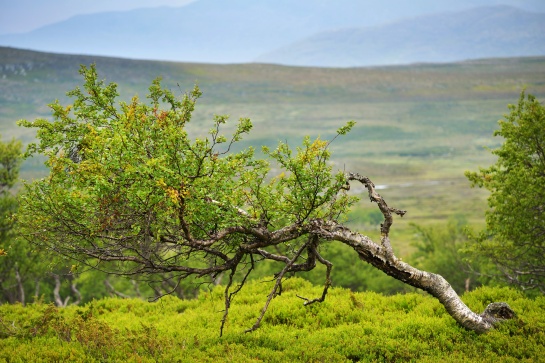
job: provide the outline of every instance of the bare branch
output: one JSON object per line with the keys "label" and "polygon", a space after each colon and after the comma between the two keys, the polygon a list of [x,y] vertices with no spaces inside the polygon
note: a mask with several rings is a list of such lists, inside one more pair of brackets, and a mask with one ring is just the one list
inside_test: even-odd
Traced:
{"label": "bare branch", "polygon": [[389,255],[393,256],[393,252],[389,238],[389,234],[390,228],[393,223],[392,212],[403,217],[406,213],[406,211],[388,207],[386,201],[375,191],[375,186],[368,177],[364,177],[356,173],[349,173],[348,180],[356,180],[363,184],[368,190],[368,194],[371,201],[377,203],[378,206],[384,217],[384,221],[381,225],[381,243],[386,249]]}
{"label": "bare branch", "polygon": [[254,325],[250,328],[245,331],[246,333],[251,332],[255,330],[259,327],[262,320],[265,314],[272,299],[276,296],[277,292],[281,285],[282,280],[284,275],[298,258],[303,251],[308,247],[308,242],[301,246],[294,256],[285,266],[280,273],[277,274],[275,284],[269,295],[265,304],[261,312]]}
{"label": "bare branch", "polygon": [[249,275],[254,268],[254,260],[252,255],[250,253],[251,264],[250,268],[249,268],[238,287],[233,292],[229,292],[230,288],[232,284],[234,275],[236,271],[236,266],[232,269],[229,277],[229,281],[224,291],[225,308],[223,316],[221,321],[220,332],[220,337],[222,336],[225,323],[226,322],[231,302],[234,297],[242,288],[246,282]]}
{"label": "bare branch", "polygon": [[127,295],[116,290],[115,289],[111,284],[108,278],[104,279],[104,284],[107,290],[112,294],[125,299],[127,298],[131,298],[131,296]]}
{"label": "bare branch", "polygon": [[328,290],[332,283],[330,275],[333,265],[331,262],[325,259],[321,256],[317,250],[317,239],[318,238],[314,237],[315,239],[310,247],[313,254],[322,264],[326,266],[326,279],[324,284],[324,288],[321,297],[317,298],[311,300],[307,298],[297,295],[297,296],[305,301],[304,306],[312,304],[316,302],[322,302],[325,300]]}

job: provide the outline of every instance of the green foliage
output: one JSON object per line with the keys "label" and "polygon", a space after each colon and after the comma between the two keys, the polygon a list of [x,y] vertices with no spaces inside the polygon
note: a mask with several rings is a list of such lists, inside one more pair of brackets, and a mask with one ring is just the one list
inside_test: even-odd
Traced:
{"label": "green foliage", "polygon": [[[18,208],[18,202],[14,191],[22,159],[22,146],[20,141],[12,140],[8,143],[0,142],[0,282],[1,302],[13,303],[18,302],[24,304],[29,301],[40,296],[47,296],[46,300],[50,302],[53,298],[54,281],[50,272],[58,272],[63,269],[67,272],[70,262],[50,254],[45,250],[37,248],[28,241],[19,237],[18,227],[13,217]],[[65,283],[61,292],[65,295],[70,290]],[[73,279],[72,275],[68,273],[68,278]]]}
{"label": "green foliage", "polygon": [[[303,142],[303,147],[297,148],[297,154],[292,156],[292,151],[286,143],[280,143],[277,149],[271,152],[264,146],[263,152],[277,162],[285,171],[277,177],[276,192],[272,194],[272,198],[284,200],[278,212],[283,216],[289,216],[288,223],[299,223],[313,218],[336,219],[345,211],[350,204],[354,202],[354,198],[337,198],[338,193],[346,183],[345,173],[339,172],[332,178],[332,167],[326,163],[330,159],[329,143],[319,139],[311,142],[310,137],[306,137]],[[337,131],[339,135],[346,134],[354,123],[350,123]]]}
{"label": "green foliage", "polygon": [[8,240],[12,227],[11,215],[15,212],[17,206],[15,198],[12,194],[11,190],[17,181],[18,177],[19,169],[21,162],[21,142],[14,140],[7,142],[0,141],[0,240],[2,244],[0,247],[0,257],[5,255],[6,251],[6,247],[4,243]]}
{"label": "green foliage", "polygon": [[545,262],[543,258],[545,247],[545,107],[532,95],[525,96],[524,91],[520,97],[518,104],[509,106],[510,112],[505,119],[499,122],[500,129],[495,132],[495,136],[501,136],[504,140],[503,145],[491,151],[498,158],[496,163],[488,168],[482,168],[477,172],[467,172],[466,175],[473,184],[488,189],[491,193],[488,199],[489,209],[486,213],[487,229],[474,239],[473,249],[475,254],[485,256],[495,263],[502,277],[511,283],[526,289],[535,289],[545,293]]}
{"label": "green foliage", "polygon": [[11,216],[16,210],[17,204],[13,194],[12,189],[17,181],[21,162],[21,149],[22,147],[21,142],[14,139],[8,142],[2,142],[0,134],[0,240],[2,244],[0,247],[0,257],[6,253],[6,242],[11,234],[12,226]]}
{"label": "green foliage", "polygon": [[509,288],[480,288],[464,295],[464,300],[472,309],[483,309],[489,302],[501,300],[508,302],[518,314],[516,319],[503,323],[496,329],[481,335],[465,330],[455,323],[441,305],[431,297],[414,293],[387,297],[374,293],[355,293],[342,289],[333,289],[324,303],[304,307],[297,295],[310,297],[320,293],[321,288],[312,286],[303,280],[295,278],[285,281],[281,295],[275,298],[266,317],[267,323],[260,330],[247,334],[241,333],[255,317],[272,284],[265,281],[252,282],[236,298],[239,303],[233,306],[233,318],[229,320],[230,327],[222,338],[218,338],[219,326],[218,317],[223,306],[223,290],[219,287],[201,295],[198,300],[185,301],[169,297],[152,304],[133,299],[105,299],[92,302],[84,306],[61,309],[37,303],[24,307],[17,305],[0,305],[0,360],[14,361],[70,361],[79,362],[110,361],[146,362],[159,361],[180,362],[249,361],[283,362],[319,362],[381,361],[396,362],[478,361],[483,362],[513,361],[532,362],[540,361],[545,347],[545,301],[543,297],[530,299]]}
{"label": "green foliage", "polygon": [[18,179],[19,168],[22,160],[21,155],[21,141],[13,140],[6,142],[0,141],[0,290],[2,295],[0,301],[16,302],[17,301],[25,303],[25,290],[28,290],[30,281],[34,277],[36,277],[34,266],[35,260],[29,256],[30,250],[28,244],[22,244],[16,243],[12,215],[17,211],[17,202],[14,194],[13,189]]}
{"label": "green foliage", "polygon": [[[330,164],[329,142],[307,138],[295,151],[283,142],[274,150],[263,149],[270,160],[256,159],[253,148],[241,149],[235,146],[253,127],[246,117],[239,120],[230,136],[221,133],[229,117],[216,115],[207,135],[190,135],[189,124],[201,93],[197,86],[179,99],[157,79],[150,86],[146,102],[135,96],[129,103],[118,101],[117,85],[99,80],[96,66],[80,68],[85,84],[68,93],[75,101],[66,107],[57,102],[50,104],[54,120],[38,119],[32,122],[21,120],[20,125],[37,129],[38,142],[29,144],[26,156],[41,154],[47,157],[48,177],[26,184],[17,219],[25,238],[44,249],[56,252],[88,266],[112,273],[140,276],[157,283],[156,296],[177,290],[182,280],[191,275],[213,279],[226,270],[234,271],[240,262],[249,270],[254,268],[253,254],[260,256],[260,251],[245,246],[257,240],[265,248],[271,241],[262,235],[289,226],[295,230],[310,219],[336,219],[343,215],[356,198],[347,196],[343,189],[347,180],[343,172],[334,172]],[[355,123],[351,122],[338,130],[338,135],[346,134]],[[270,161],[280,168],[276,176],[270,173]],[[279,246],[286,254],[295,253],[291,247]]]}
{"label": "green foliage", "polygon": [[413,224],[417,235],[413,244],[416,250],[411,257],[415,267],[427,271],[437,273],[448,279],[449,282],[458,294],[477,287],[488,281],[481,275],[482,262],[478,263],[477,262],[471,263],[467,262],[468,256],[465,250],[468,240],[467,222],[464,218],[450,219],[445,226],[433,226],[429,227]]}
{"label": "green foliage", "polygon": [[[253,163],[251,150],[221,158],[217,147],[227,140],[216,132],[225,119],[217,116],[211,138],[197,139],[191,143],[184,126],[189,122],[195,101],[201,95],[197,87],[179,102],[168,90],[162,90],[157,79],[150,88],[151,106],[141,104],[136,97],[129,104],[121,103],[119,112],[114,103],[117,95],[115,83],[107,86],[98,80],[95,68],[81,69],[86,81],[84,91],[77,89],[69,93],[76,98],[73,107],[64,108],[57,103],[51,105],[56,122],[42,120],[21,123],[26,126],[37,127],[40,144],[30,144],[27,153],[40,152],[46,154],[51,172],[50,177],[28,186],[23,201],[24,213],[33,210],[39,213],[33,225],[49,226],[36,240],[51,240],[59,237],[55,230],[60,227],[68,239],[66,244],[81,243],[81,238],[66,232],[62,225],[68,223],[89,238],[111,230],[112,238],[127,238],[137,244],[152,232],[158,239],[165,230],[179,231],[181,226],[169,227],[177,221],[177,208],[184,208],[189,223],[198,223],[202,235],[221,227],[220,210],[226,217],[237,218],[236,209],[222,210],[209,204],[211,194],[225,205],[244,205],[244,193],[241,186],[253,175],[262,173],[263,165]],[[252,126],[245,120],[241,120],[231,142],[240,138]],[[169,105],[168,110],[159,110],[159,104],[163,101]],[[254,169],[243,175],[240,168],[248,167]],[[148,221],[151,214],[157,217],[153,222]],[[233,178],[240,178],[235,186]]]}
{"label": "green foliage", "polygon": [[17,181],[21,160],[20,156],[21,152],[21,142],[13,139],[9,142],[0,142],[0,193],[3,195],[7,193],[9,189],[13,187]]}
{"label": "green foliage", "polygon": [[[31,239],[18,238],[20,231],[13,217],[19,207],[15,190],[22,158],[22,143],[16,139],[8,142],[0,142],[0,293],[0,302],[14,303],[19,302],[23,304],[34,299],[40,299],[47,302],[54,301],[53,291],[55,287],[54,275],[58,276],[61,284],[59,290],[60,298],[64,301],[69,295],[72,303],[77,299],[70,284],[74,282],[79,283],[84,294],[83,302],[113,294],[113,291],[107,291],[102,283],[106,278],[105,274],[98,272],[85,274],[84,278],[77,279],[76,275],[78,263],[61,256],[52,254],[47,250],[33,244]],[[125,287],[115,277],[110,279],[117,286],[115,291],[127,295],[134,295],[134,286]],[[76,131],[67,124],[59,123],[55,125],[58,129],[66,127],[65,133],[68,138],[75,137]],[[154,294],[143,285],[143,294],[148,297]],[[56,113],[62,113],[62,109],[57,103],[53,107]],[[106,89],[105,94],[112,94],[116,92],[114,88]],[[50,127],[43,130],[44,134],[54,132]],[[45,125],[48,121],[40,121]]]}
{"label": "green foliage", "polygon": [[[464,213],[472,224],[482,222],[488,192],[478,189],[467,190],[467,183],[459,178],[463,171],[492,163],[495,159],[481,147],[499,144],[490,137],[505,105],[518,97],[522,84],[540,98],[545,94],[545,58],[496,59],[458,64],[413,65],[400,67],[341,69],[286,67],[258,64],[233,65],[187,64],[52,54],[0,47],[0,65],[5,66],[0,77],[6,77],[0,84],[0,128],[4,136],[17,137],[26,143],[34,141],[34,130],[17,127],[14,120],[50,116],[49,108],[43,107],[57,97],[63,105],[70,103],[64,93],[80,82],[77,72],[80,65],[96,62],[102,76],[117,83],[121,99],[128,102],[135,93],[143,97],[148,93],[149,81],[161,74],[163,85],[174,90],[197,82],[205,94],[192,117],[191,126],[194,130],[207,130],[212,114],[250,117],[254,125],[251,133],[238,146],[267,145],[274,150],[278,140],[286,140],[294,147],[306,135],[326,137],[339,126],[339,120],[355,120],[359,123],[341,142],[332,145],[332,159],[340,168],[364,172],[379,184],[391,184],[384,196],[397,207],[409,210],[410,214],[395,226],[395,233],[401,233],[396,249],[404,259],[411,253],[408,242],[413,231],[408,223],[444,223],[451,214]],[[20,174],[28,180],[44,176],[43,157],[25,160]],[[441,180],[440,184],[408,189],[397,185],[413,181],[415,186],[428,180]],[[23,73],[9,71],[14,66]]]}

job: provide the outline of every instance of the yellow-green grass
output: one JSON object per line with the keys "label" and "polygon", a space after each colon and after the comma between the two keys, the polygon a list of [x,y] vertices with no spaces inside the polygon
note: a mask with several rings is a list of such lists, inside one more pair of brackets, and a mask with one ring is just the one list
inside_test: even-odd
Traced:
{"label": "yellow-green grass", "polygon": [[73,306],[63,309],[41,304],[0,306],[0,362],[53,362],[60,361],[85,362],[332,362],[541,362],[545,349],[545,301],[543,297],[530,299],[513,290],[505,288],[482,288],[464,295],[463,299],[472,310],[481,311],[491,301],[506,301],[517,312],[517,317],[482,335],[462,329],[433,297],[419,293],[400,294],[386,297],[375,293],[355,293],[339,288],[332,289],[325,302],[305,307],[297,296],[313,297],[321,294],[321,287],[312,285],[301,279],[289,279],[284,284],[282,294],[273,300],[259,329],[251,333],[244,333],[254,322],[273,283],[265,280],[251,282],[234,299],[222,337],[218,336],[224,307],[222,286],[202,293],[197,300],[183,301],[168,296],[154,303],[133,299],[104,299],[79,307]]}

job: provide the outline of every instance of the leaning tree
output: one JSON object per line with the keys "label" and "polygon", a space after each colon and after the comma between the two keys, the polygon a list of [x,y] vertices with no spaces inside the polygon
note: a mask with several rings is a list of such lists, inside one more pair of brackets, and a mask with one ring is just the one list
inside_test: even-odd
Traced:
{"label": "leaning tree", "polygon": [[[258,328],[272,298],[281,291],[281,284],[287,273],[312,270],[318,263],[326,266],[325,284],[320,297],[303,299],[305,305],[323,301],[331,284],[330,273],[333,265],[320,254],[320,244],[336,241],[350,246],[360,258],[394,278],[426,291],[438,299],[457,322],[471,330],[485,332],[502,319],[512,317],[514,312],[504,303],[493,303],[481,314],[474,313],[464,304],[446,280],[439,275],[416,269],[395,256],[388,238],[394,215],[404,216],[405,211],[390,207],[377,192],[372,181],[356,173],[333,172],[330,162],[329,141],[305,139],[296,151],[281,142],[275,150],[262,149],[266,159],[254,157],[254,149],[239,150],[236,143],[253,127],[248,119],[240,119],[228,138],[220,131],[228,117],[215,115],[213,125],[206,137],[190,137],[188,127],[200,90],[195,88],[179,100],[156,79],[150,87],[147,104],[135,97],[128,103],[115,101],[118,95],[115,84],[108,85],[98,79],[94,65],[79,72],[85,77],[84,89],[77,88],[67,94],[75,98],[73,105],[65,107],[57,102],[51,105],[54,120],[21,121],[21,125],[37,128],[38,143],[29,145],[26,156],[41,153],[47,157],[48,176],[28,184],[21,200],[18,221],[26,238],[34,243],[84,264],[110,273],[169,281],[173,292],[184,279],[192,276],[214,279],[223,274],[225,278],[223,329],[233,297],[261,261],[270,260],[282,263],[283,268],[276,273],[273,287],[256,322],[248,331]],[[347,228],[339,222],[356,199],[347,193],[352,183],[359,183],[365,187],[371,201],[377,204],[383,216],[380,243]],[[352,121],[337,131],[342,136],[353,126]]]}

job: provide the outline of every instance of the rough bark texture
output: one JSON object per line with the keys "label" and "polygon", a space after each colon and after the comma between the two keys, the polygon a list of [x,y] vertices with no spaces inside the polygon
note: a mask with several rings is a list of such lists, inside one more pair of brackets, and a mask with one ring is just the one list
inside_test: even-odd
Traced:
{"label": "rough bark texture", "polygon": [[466,306],[448,282],[440,275],[420,270],[413,267],[397,258],[393,252],[389,240],[389,230],[393,222],[392,213],[402,216],[407,212],[388,207],[385,201],[375,190],[375,186],[368,178],[355,174],[349,174],[349,180],[360,181],[368,190],[370,200],[377,203],[385,218],[385,222],[381,226],[381,246],[375,243],[367,237],[352,231],[334,222],[329,221],[314,221],[315,233],[326,239],[340,241],[352,247],[358,254],[360,258],[389,275],[405,283],[423,290],[435,297],[443,304],[447,311],[458,323],[466,328],[480,333],[488,331],[497,323],[505,319],[513,318],[515,314],[507,303],[491,303],[482,314],[478,315]]}
{"label": "rough bark texture", "polygon": [[316,221],[314,224],[315,228],[314,232],[326,239],[340,241],[352,247],[358,254],[360,258],[389,275],[412,286],[422,289],[438,299],[444,306],[449,314],[461,325],[468,329],[480,332],[485,332],[492,328],[496,323],[504,319],[513,317],[514,313],[506,303],[495,303],[503,309],[491,308],[492,304],[480,315],[473,312],[465,305],[451,286],[442,276],[417,269],[402,261],[384,247],[374,243],[367,237],[351,231],[338,224],[324,221]]}

